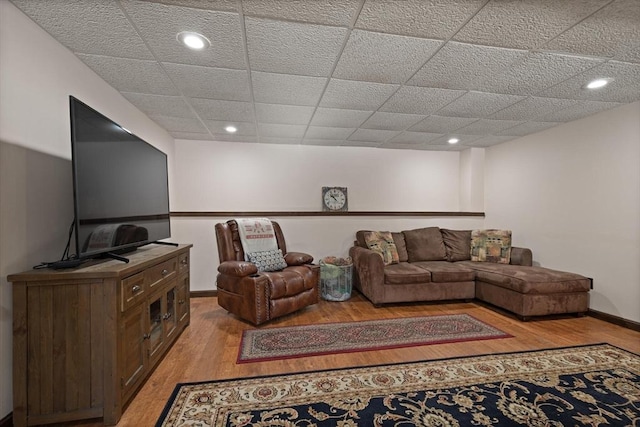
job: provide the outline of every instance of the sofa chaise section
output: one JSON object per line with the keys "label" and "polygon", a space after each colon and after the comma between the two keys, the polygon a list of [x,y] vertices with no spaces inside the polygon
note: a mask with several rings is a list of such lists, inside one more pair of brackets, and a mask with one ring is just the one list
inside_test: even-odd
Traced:
{"label": "sofa chaise section", "polygon": [[592,282],[587,278],[577,274],[536,266],[523,267],[519,266],[465,261],[461,263],[476,271],[476,298],[514,313],[524,320],[532,316],[536,316],[556,314],[575,313],[580,315],[587,312],[589,307],[589,293]]}

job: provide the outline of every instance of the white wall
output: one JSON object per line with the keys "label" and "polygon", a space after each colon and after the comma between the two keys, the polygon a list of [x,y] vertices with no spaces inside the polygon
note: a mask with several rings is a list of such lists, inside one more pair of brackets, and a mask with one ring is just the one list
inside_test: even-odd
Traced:
{"label": "white wall", "polygon": [[519,245],[532,248],[535,261],[546,267],[579,273],[594,279],[594,289],[591,293],[590,308],[638,322],[640,318],[640,101],[510,142],[486,149],[486,176],[485,185],[486,227],[509,224],[514,231],[514,238]]}
{"label": "white wall", "polygon": [[484,212],[484,166],[485,148],[471,148],[460,152],[460,210],[464,212]]}
{"label": "white wall", "polygon": [[[174,210],[182,211],[321,211],[321,190],[324,185],[348,187],[349,211],[459,211],[460,157],[459,152],[429,152],[365,148],[245,144],[203,141],[176,140],[176,186]],[[358,229],[366,229],[399,231],[433,225],[455,228],[480,228],[483,218],[457,218],[339,216],[335,217],[270,217],[282,225],[288,249],[310,253],[317,259],[329,255],[346,256]],[[191,288],[196,291],[214,289],[218,263],[214,224],[230,218],[173,218],[172,223],[172,238],[176,241],[193,243],[191,270]]]}
{"label": "white wall", "polygon": [[7,275],[29,269],[40,262],[59,259],[66,243],[67,231],[73,217],[72,208],[70,128],[69,119],[69,95],[73,95],[167,153],[170,167],[170,182],[173,159],[173,138],[134,107],[73,55],[9,2],[2,0],[0,4],[0,344],[0,420],[12,411],[12,298],[11,286],[6,280]]}

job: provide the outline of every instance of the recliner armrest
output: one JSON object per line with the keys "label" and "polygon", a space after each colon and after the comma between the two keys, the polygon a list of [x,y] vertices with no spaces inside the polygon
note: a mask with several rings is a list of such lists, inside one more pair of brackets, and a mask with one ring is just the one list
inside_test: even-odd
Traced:
{"label": "recliner armrest", "polygon": [[258,269],[256,265],[250,262],[244,261],[226,261],[221,263],[218,267],[218,271],[223,274],[232,276],[241,277],[245,277],[254,274],[258,274]]}
{"label": "recliner armrest", "polygon": [[299,252],[288,252],[284,257],[285,261],[288,266],[298,266],[312,263],[314,258],[310,255],[305,253]]}

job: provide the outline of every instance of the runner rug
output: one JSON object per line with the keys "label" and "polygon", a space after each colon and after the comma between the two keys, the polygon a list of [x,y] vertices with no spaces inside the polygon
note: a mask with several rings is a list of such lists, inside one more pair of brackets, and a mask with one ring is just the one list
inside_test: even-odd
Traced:
{"label": "runner rug", "polygon": [[640,419],[640,356],[605,343],[586,346],[377,366],[177,385],[156,426],[350,426],[505,426],[509,425],[542,426],[638,426]]}
{"label": "runner rug", "polygon": [[317,355],[376,350],[442,343],[511,337],[511,336],[469,315],[463,314],[415,317],[340,323],[333,323],[299,326],[244,330],[237,360],[237,363],[254,362]]}

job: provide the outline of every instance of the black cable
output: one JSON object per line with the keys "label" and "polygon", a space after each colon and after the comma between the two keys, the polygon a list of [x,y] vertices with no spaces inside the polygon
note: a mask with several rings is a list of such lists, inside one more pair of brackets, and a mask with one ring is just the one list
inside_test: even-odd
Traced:
{"label": "black cable", "polygon": [[62,256],[59,261],[51,262],[43,262],[40,264],[33,267],[33,269],[52,268],[56,269],[59,268],[68,268],[75,267],[81,264],[82,260],[78,259],[78,255],[76,254],[69,256],[70,247],[71,243],[71,238],[75,229],[75,225],[76,219],[74,218],[69,229],[68,238],[66,246]]}
{"label": "black cable", "polygon": [[[75,217],[74,218],[69,229],[68,238],[66,246],[60,261],[62,261],[66,259],[69,259],[69,253],[71,241],[71,237],[72,237],[76,220]],[[73,258],[77,258],[77,254],[72,257]]]}

